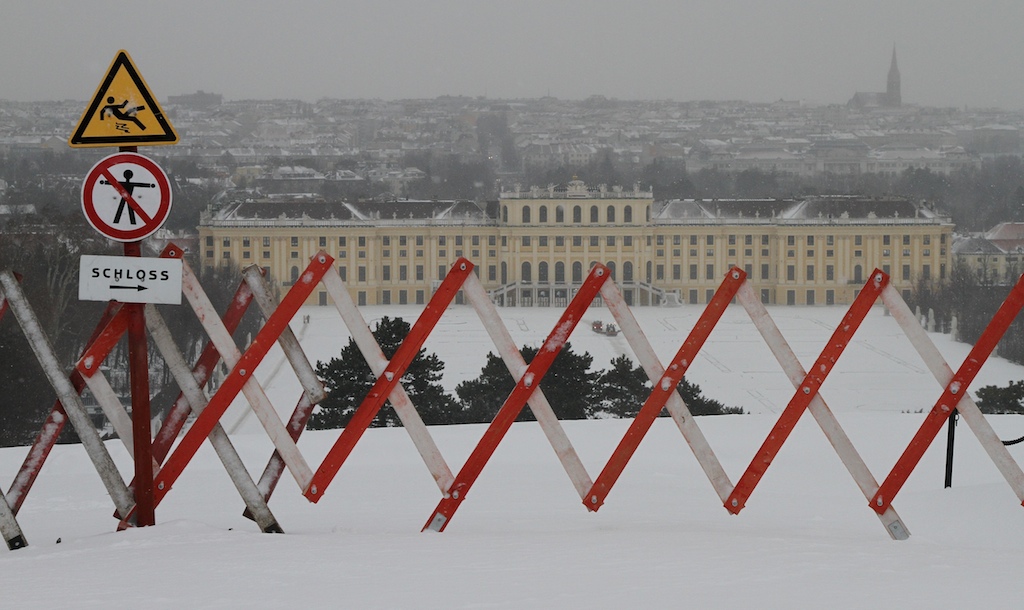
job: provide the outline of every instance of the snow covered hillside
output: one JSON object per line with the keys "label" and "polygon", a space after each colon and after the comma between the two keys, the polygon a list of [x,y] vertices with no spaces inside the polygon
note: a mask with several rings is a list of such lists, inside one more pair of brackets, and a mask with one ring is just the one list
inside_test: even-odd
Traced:
{"label": "snow covered hillside", "polygon": [[[80,446],[57,446],[18,517],[31,546],[15,552],[0,551],[0,591],[19,608],[77,607],[237,608],[326,607],[363,608],[564,608],[713,607],[946,608],[1019,606],[1024,565],[1024,509],[964,424],[959,427],[953,489],[942,489],[945,442],[938,438],[893,504],[911,532],[909,541],[892,542],[812,418],[806,414],[739,516],[727,513],[673,422],[659,418],[598,513],[587,512],[536,423],[515,424],[444,533],[420,533],[441,495],[403,429],[369,429],[319,504],[309,504],[286,473],[270,505],[287,534],[262,534],[241,515],[243,505],[209,445],[202,448],[157,511],[158,526],[116,533],[111,503]],[[891,318],[875,308],[821,391],[877,480],[885,477],[941,391]],[[735,484],[793,391],[741,308],[732,306],[689,373],[708,395],[753,414],[698,418],[699,425]],[[425,345],[447,363],[445,386],[476,376],[491,345],[470,308],[453,307]],[[804,364],[813,361],[845,311],[841,308],[775,308],[769,310]],[[630,422],[624,420],[566,421],[565,428],[592,478],[597,475]],[[633,310],[663,362],[673,355],[701,311],[697,307]],[[335,356],[348,335],[333,308],[306,308],[293,326],[313,361]],[[244,462],[257,477],[273,448],[255,420],[236,403],[225,420]],[[540,344],[556,320],[559,310],[500,309],[500,314],[517,343]],[[300,390],[276,349],[257,373],[280,412],[290,413]],[[483,425],[432,427],[432,434],[452,470],[457,471],[485,430]],[[577,351],[591,352],[599,369],[628,348],[623,339],[592,334],[588,322],[608,312],[592,309],[570,340]],[[315,468],[338,436],[338,431],[306,432],[298,445]],[[995,359],[985,366],[972,388],[1024,377],[1024,368]],[[0,480],[10,481],[25,455],[25,448],[0,449]],[[1002,439],[1024,435],[1024,417],[989,417]],[[970,347],[931,335],[953,368],[957,368]],[[417,308],[363,308],[368,323],[385,314],[415,320]],[[126,478],[133,468],[121,444],[107,445]],[[1024,444],[1010,453],[1024,463]]]}

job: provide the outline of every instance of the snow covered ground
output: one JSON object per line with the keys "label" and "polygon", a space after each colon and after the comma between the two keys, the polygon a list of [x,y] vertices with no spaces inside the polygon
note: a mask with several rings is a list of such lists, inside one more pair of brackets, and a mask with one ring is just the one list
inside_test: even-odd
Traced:
{"label": "snow covered ground", "polygon": [[[908,542],[891,541],[812,418],[806,414],[739,516],[728,515],[673,422],[658,419],[599,513],[586,511],[536,423],[514,425],[444,534],[419,533],[441,496],[403,429],[369,430],[318,505],[308,504],[287,474],[270,504],[286,535],[262,534],[241,515],[242,505],[211,448],[204,446],[157,511],[158,526],[115,533],[110,501],[80,446],[57,446],[18,517],[31,546],[0,554],[0,592],[19,608],[140,606],[241,608],[318,607],[374,608],[879,607],[1018,607],[1024,587],[1024,510],[964,423],[959,426],[953,489],[942,489],[945,442],[938,438],[893,504],[912,534]],[[875,308],[821,391],[876,478],[884,479],[941,391],[892,319]],[[731,307],[688,375],[709,395],[753,414],[700,418],[697,422],[735,483],[793,392],[741,308]],[[445,386],[476,376],[490,347],[480,322],[469,307],[452,307],[425,346],[446,361]],[[839,308],[774,307],[769,311],[805,365],[815,358],[846,310]],[[634,313],[663,361],[671,358],[701,311],[698,307],[636,308]],[[592,478],[597,475],[628,425],[628,420],[565,422],[564,426]],[[335,356],[348,335],[333,308],[306,308],[293,325],[312,361]],[[255,419],[236,403],[224,420],[245,463],[258,476],[272,448]],[[558,309],[500,309],[499,313],[518,344],[539,344],[555,323]],[[571,338],[575,350],[591,352],[599,369],[628,348],[624,339],[599,336],[588,330],[591,319],[610,320],[606,310],[592,309]],[[289,413],[299,394],[296,380],[275,350],[257,372],[281,413]],[[475,424],[430,429],[451,468],[457,471],[486,428]],[[994,359],[985,366],[972,388],[1024,378],[1024,368]],[[335,431],[306,432],[298,444],[314,469],[339,434]],[[25,448],[0,449],[0,480],[10,481],[25,454]],[[930,335],[955,370],[970,348],[940,335]],[[1024,435],[1024,417],[989,417],[1002,439]],[[416,318],[417,307],[363,308],[369,323],[384,315]],[[127,478],[132,464],[116,440],[107,447]],[[1009,448],[1024,463],[1024,444]]]}

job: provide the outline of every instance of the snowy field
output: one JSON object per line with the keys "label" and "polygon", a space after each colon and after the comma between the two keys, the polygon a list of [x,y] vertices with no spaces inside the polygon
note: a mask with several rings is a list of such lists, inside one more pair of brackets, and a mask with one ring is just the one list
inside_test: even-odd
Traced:
{"label": "snowy field", "polygon": [[[1024,584],[1024,509],[962,421],[958,429],[954,488],[943,490],[944,434],[940,435],[893,504],[912,534],[909,541],[892,542],[810,415],[806,414],[739,516],[727,513],[672,421],[659,418],[599,512],[587,512],[536,423],[515,424],[444,533],[420,533],[441,495],[403,429],[369,430],[318,505],[309,504],[286,473],[270,505],[287,534],[262,534],[241,515],[243,506],[211,448],[204,446],[157,510],[157,527],[115,533],[111,502],[80,446],[57,446],[18,517],[31,547],[0,554],[0,585],[7,607],[331,608],[793,608],[908,608],[1019,607]],[[821,391],[877,480],[884,479],[941,391],[893,320],[875,308]],[[751,414],[697,419],[734,484],[793,393],[791,387],[740,307],[729,310],[688,374],[708,395]],[[425,345],[447,363],[444,382],[448,388],[477,375],[491,346],[482,325],[469,307],[452,307]],[[769,311],[804,364],[814,361],[846,309],[773,307]],[[348,335],[333,308],[305,308],[292,325],[312,361],[335,356]],[[592,478],[596,476],[629,423],[624,420],[566,422],[564,426]],[[635,315],[663,361],[673,356],[702,309],[636,308]],[[255,418],[236,403],[223,419],[245,463],[257,477],[272,449]],[[576,351],[590,351],[597,369],[629,349],[624,339],[599,336],[589,330],[590,320],[611,321],[606,309],[591,309],[570,339]],[[539,345],[555,323],[559,309],[508,309],[498,309],[516,343]],[[298,384],[277,350],[256,373],[285,417],[299,396]],[[430,429],[453,472],[458,470],[486,427],[474,424]],[[338,436],[337,430],[305,433],[298,445],[314,469]],[[1024,378],[1024,368],[993,358],[971,388]],[[25,455],[25,448],[0,449],[0,481],[10,482]],[[1024,435],[1024,417],[994,416],[988,419],[1003,439]],[[931,337],[955,370],[970,348],[935,333]],[[370,325],[383,314],[415,320],[417,307],[362,308]],[[117,441],[107,447],[127,478],[133,467]],[[1024,444],[1009,448],[1015,459],[1024,463]]]}

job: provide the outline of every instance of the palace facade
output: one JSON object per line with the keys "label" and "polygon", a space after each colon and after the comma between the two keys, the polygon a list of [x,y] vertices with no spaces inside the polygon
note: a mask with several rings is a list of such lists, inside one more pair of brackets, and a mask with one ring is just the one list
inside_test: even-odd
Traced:
{"label": "palace facade", "polygon": [[[204,213],[200,227],[200,256],[204,267],[261,265],[278,285],[288,287],[321,248],[334,257],[338,272],[359,305],[426,303],[455,260],[466,256],[494,301],[503,306],[564,306],[583,282],[590,267],[598,262],[608,265],[627,302],[636,305],[707,303],[731,265],[742,267],[765,303],[803,305],[850,304],[874,267],[889,273],[895,287],[908,295],[920,281],[945,280],[952,266],[952,220],[923,203],[904,199],[833,196],[798,199],[654,201],[653,193],[639,189],[590,188],[576,179],[563,187],[504,190],[497,201],[482,206],[470,201],[401,201],[350,203],[308,199],[276,198],[221,203]],[[307,304],[328,304],[323,290],[313,292]]]}

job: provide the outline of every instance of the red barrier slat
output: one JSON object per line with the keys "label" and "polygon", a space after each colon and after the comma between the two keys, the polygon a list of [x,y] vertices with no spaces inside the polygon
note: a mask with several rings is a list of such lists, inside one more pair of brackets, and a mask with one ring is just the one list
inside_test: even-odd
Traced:
{"label": "red barrier slat", "polygon": [[956,373],[948,384],[906,449],[868,504],[878,513],[885,512],[919,462],[927,449],[968,390],[975,377],[1011,324],[1024,306],[1024,275],[1022,275],[979,338]]}
{"label": "red barrier slat", "polygon": [[237,395],[274,344],[281,333],[323,276],[330,269],[334,259],[322,251],[315,256],[253,340],[249,347],[226,377],[223,383],[157,474],[154,481],[154,500],[157,505],[167,493]]}
{"label": "red barrier slat", "polygon": [[447,496],[442,499],[423,529],[443,531],[473,484],[492,455],[563,347],[569,336],[609,276],[608,268],[598,263],[593,269],[524,373],[500,409],[455,479]]}
{"label": "red barrier slat", "polygon": [[673,393],[727,307],[746,278],[746,272],[733,266],[727,273],[723,281],[675,356],[666,368],[664,373],[654,384],[651,392],[584,499],[584,504],[589,510],[596,511],[603,505],[605,499],[647,433]]}
{"label": "red barrier slat", "polygon": [[97,372],[105,359],[127,331],[130,317],[128,308],[122,307],[103,329],[93,342],[89,346],[75,365],[75,370],[84,377],[91,377]]}
{"label": "red barrier slat", "polygon": [[880,270],[875,269],[818,358],[811,367],[770,433],[741,477],[725,503],[725,508],[735,515],[739,512],[791,433],[797,422],[817,393],[883,289],[889,280],[889,276]]}
{"label": "red barrier slat", "polygon": [[386,368],[357,409],[339,437],[312,478],[303,495],[312,502],[318,501],[376,415],[398,383],[409,365],[418,353],[426,339],[474,267],[468,259],[460,258],[455,262],[420,316],[389,362]]}

